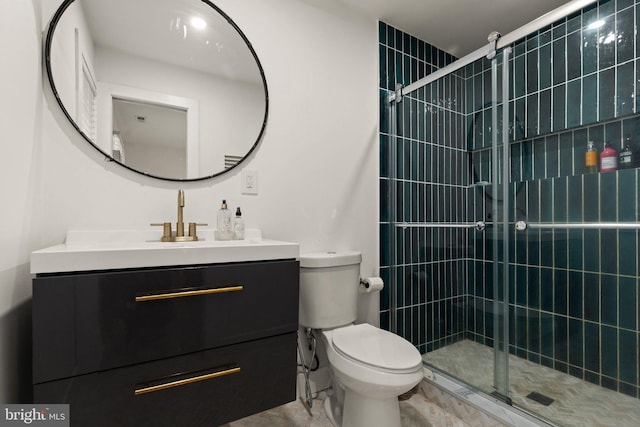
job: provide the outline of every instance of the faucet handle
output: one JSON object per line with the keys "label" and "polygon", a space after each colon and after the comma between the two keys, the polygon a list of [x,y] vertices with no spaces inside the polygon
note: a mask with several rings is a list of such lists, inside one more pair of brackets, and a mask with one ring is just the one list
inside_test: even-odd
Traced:
{"label": "faucet handle", "polygon": [[162,241],[169,241],[166,239],[170,239],[172,236],[171,223],[169,222],[166,222],[162,223],[152,223],[149,225],[154,226],[162,226],[163,228],[163,234]]}
{"label": "faucet handle", "polygon": [[197,240],[197,235],[196,226],[206,226],[209,224],[203,223],[196,223],[193,222],[189,223],[189,236],[194,238],[194,240]]}

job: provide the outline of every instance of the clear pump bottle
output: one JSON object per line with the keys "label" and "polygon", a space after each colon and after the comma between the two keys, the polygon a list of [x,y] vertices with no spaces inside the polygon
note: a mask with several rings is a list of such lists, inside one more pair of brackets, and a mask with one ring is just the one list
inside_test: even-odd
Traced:
{"label": "clear pump bottle", "polygon": [[245,226],[240,207],[237,207],[233,227],[234,240],[244,240],[245,232]]}
{"label": "clear pump bottle", "polygon": [[217,234],[216,238],[219,240],[229,240],[233,239],[233,235],[231,221],[231,213],[227,207],[226,200],[223,200],[221,207],[218,212],[217,217]]}

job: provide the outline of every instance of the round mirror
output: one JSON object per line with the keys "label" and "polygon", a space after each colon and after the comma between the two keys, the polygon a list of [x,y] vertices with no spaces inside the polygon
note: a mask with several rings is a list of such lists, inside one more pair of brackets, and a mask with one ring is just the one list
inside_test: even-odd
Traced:
{"label": "round mirror", "polygon": [[188,181],[210,178],[233,168],[251,153],[263,135],[268,113],[268,93],[263,69],[249,41],[232,19],[208,0],[65,0],[54,15],[47,33],[45,48],[46,69],[53,92],[64,113],[81,135],[108,158],[135,172],[165,180]]}

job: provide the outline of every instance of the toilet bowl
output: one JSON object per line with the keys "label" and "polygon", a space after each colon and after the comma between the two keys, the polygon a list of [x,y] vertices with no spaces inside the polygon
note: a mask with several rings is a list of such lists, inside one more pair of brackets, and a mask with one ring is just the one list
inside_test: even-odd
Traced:
{"label": "toilet bowl", "polygon": [[333,387],[325,403],[325,411],[330,420],[338,427],[400,427],[400,418],[398,396],[410,390],[423,379],[422,359],[418,350],[409,342],[401,337],[368,324],[355,324],[361,256],[359,252],[301,254],[300,295],[300,324],[304,327],[313,329],[323,342],[331,370]]}
{"label": "toilet bowl", "polygon": [[336,398],[329,402],[331,413],[326,414],[336,425],[360,427],[384,426],[389,427],[400,427],[398,396],[408,391],[420,382],[423,378],[422,360],[420,354],[409,342],[394,334],[374,327],[368,324],[359,324],[322,332],[322,339],[327,350],[327,355],[334,378],[334,386],[342,387]]}

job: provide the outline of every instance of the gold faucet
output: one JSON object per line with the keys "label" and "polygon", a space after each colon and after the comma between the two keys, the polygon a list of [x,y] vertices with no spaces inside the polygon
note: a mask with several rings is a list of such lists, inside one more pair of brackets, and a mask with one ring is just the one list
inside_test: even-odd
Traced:
{"label": "gold faucet", "polygon": [[161,239],[162,242],[173,242],[196,241],[198,240],[196,228],[198,226],[206,226],[209,224],[205,224],[190,222],[188,228],[188,234],[186,237],[184,234],[183,209],[185,204],[184,192],[180,189],[178,193],[178,207],[176,229],[174,234],[172,230],[172,226],[170,222],[158,223],[152,223],[151,226],[163,226],[163,235]]}

